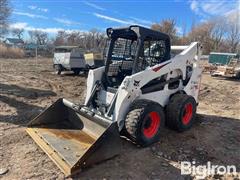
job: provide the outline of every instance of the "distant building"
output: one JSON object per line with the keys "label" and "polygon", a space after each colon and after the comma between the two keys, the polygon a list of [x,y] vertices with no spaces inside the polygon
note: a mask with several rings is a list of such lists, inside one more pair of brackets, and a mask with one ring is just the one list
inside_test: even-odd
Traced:
{"label": "distant building", "polygon": [[24,41],[22,39],[14,38],[5,38],[7,39],[3,42],[8,46],[13,47],[17,47],[22,48],[24,44]]}

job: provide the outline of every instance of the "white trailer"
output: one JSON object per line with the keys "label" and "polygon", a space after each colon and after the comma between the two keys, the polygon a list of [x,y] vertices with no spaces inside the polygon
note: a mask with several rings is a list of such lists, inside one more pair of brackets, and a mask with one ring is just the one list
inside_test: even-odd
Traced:
{"label": "white trailer", "polygon": [[61,74],[62,71],[72,71],[76,74],[79,74],[80,71],[84,71],[89,68],[88,67],[84,58],[84,55],[82,50],[77,46],[59,46],[55,48],[55,51],[53,61],[53,66],[57,73],[57,74]]}

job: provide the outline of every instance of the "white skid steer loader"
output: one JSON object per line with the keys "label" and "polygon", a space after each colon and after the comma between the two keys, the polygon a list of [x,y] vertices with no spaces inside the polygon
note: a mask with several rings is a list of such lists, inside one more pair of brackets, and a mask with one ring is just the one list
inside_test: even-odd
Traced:
{"label": "white skid steer loader", "polygon": [[[187,46],[170,46],[170,40],[168,35],[142,27],[133,25],[129,27],[116,29],[111,28],[107,28],[108,43],[105,61],[105,66],[89,71],[87,82],[87,93],[84,105],[77,105],[64,99],[60,99],[29,123],[27,130],[29,134],[35,141],[48,155],[66,175],[71,175],[77,173],[81,169],[92,164],[108,159],[118,154],[120,150],[120,132],[137,144],[143,146],[147,146],[159,140],[162,129],[165,125],[177,131],[184,131],[190,128],[194,122],[198,100],[198,95],[200,86],[201,70],[198,65],[199,58],[201,53],[201,47],[198,42],[194,42]],[[179,51],[178,55],[173,53]]]}

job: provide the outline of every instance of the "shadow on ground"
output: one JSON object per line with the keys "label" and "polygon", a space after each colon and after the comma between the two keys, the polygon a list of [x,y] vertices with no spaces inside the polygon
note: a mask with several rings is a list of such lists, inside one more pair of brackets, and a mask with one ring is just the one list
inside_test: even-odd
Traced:
{"label": "shadow on ground", "polygon": [[23,97],[29,99],[37,99],[39,97],[56,96],[56,93],[53,92],[48,90],[44,90],[32,88],[24,88],[17,85],[9,85],[0,83],[0,94],[10,95],[14,95],[18,97]]}
{"label": "shadow on ground", "polygon": [[16,100],[16,99],[5,96],[1,96],[0,94],[0,102],[6,103],[7,104],[11,107],[15,108],[16,110],[17,111],[10,115],[4,115],[0,114],[0,122],[12,123],[13,124],[25,126],[29,121],[43,111],[43,108],[38,106],[27,104],[27,103]]}
{"label": "shadow on ground", "polygon": [[56,96],[56,93],[53,92],[48,90],[44,90],[32,88],[24,88],[16,85],[12,85],[0,84],[0,102],[7,104],[7,105],[16,109],[16,111],[9,115],[4,115],[4,112],[0,114],[0,122],[4,122],[11,123],[19,125],[24,125],[34,117],[38,115],[39,113],[43,111],[43,108],[39,106],[30,104],[23,100],[21,102],[20,98],[16,98],[13,96],[25,98],[30,101],[38,98],[45,97]]}
{"label": "shadow on ground", "polygon": [[85,72],[81,72],[78,74],[74,74],[76,73],[69,71],[71,72],[65,71],[67,72],[60,73],[62,74],[57,76],[68,76],[79,77],[77,76],[82,77],[83,77],[87,78],[88,76],[88,72],[84,73]]}

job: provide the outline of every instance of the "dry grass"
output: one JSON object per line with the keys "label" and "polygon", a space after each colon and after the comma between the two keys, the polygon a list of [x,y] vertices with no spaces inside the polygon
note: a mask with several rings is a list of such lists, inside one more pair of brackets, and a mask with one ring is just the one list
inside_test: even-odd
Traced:
{"label": "dry grass", "polygon": [[24,51],[22,49],[13,47],[6,47],[5,45],[1,44],[0,45],[0,57],[3,58],[23,58],[24,56]]}

